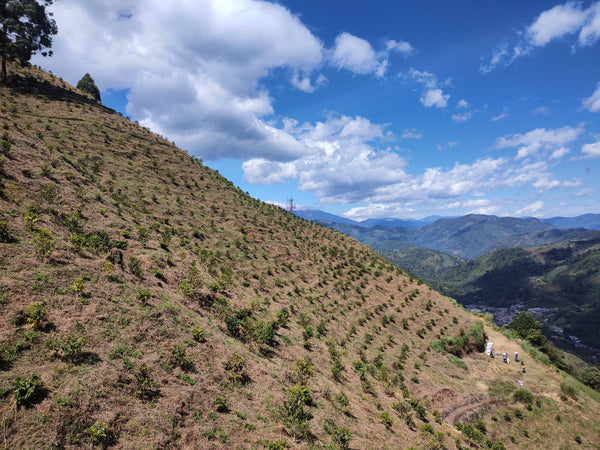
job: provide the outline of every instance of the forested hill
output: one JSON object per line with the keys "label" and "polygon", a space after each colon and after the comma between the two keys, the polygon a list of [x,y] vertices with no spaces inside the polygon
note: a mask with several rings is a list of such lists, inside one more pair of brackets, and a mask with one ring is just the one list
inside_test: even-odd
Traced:
{"label": "forested hill", "polygon": [[483,215],[468,215],[463,217],[438,219],[433,223],[414,228],[380,225],[368,227],[325,220],[317,221],[322,224],[347,234],[377,250],[386,251],[396,251],[408,246],[424,248],[443,252],[463,258],[472,259],[492,251],[504,248],[529,247],[567,241],[588,239],[598,235],[599,231],[580,228],[568,229],[560,229],[534,218],[524,219]]}
{"label": "forested hill", "polygon": [[521,347],[446,297],[412,279],[369,248],[340,233],[299,218],[275,206],[255,200],[173,144],[105,108],[93,98],[39,69],[9,67],[8,84],[0,86],[0,120],[2,124],[0,175],[0,441],[5,448],[401,448],[486,448],[598,446],[599,399],[589,389],[528,356],[525,389],[517,389],[522,368],[493,360],[481,352],[488,338],[501,350],[525,353]]}

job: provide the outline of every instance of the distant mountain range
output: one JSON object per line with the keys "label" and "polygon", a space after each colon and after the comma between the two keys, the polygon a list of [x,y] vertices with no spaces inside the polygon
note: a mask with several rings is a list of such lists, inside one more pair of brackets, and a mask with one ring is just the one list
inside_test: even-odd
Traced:
{"label": "distant mountain range", "polygon": [[[591,214],[570,219],[560,218],[548,219],[544,221],[534,218],[515,218],[473,214],[455,218],[442,218],[430,223],[424,221],[408,221],[397,219],[372,219],[362,222],[356,222],[327,213],[318,214],[313,211],[297,211],[298,215],[349,235],[379,251],[392,251],[405,248],[409,246],[431,249],[468,259],[472,259],[494,250],[518,247],[530,247],[568,241],[589,239],[597,235],[600,228],[563,228],[566,223],[593,225],[597,222],[600,226],[600,214]],[[561,226],[553,225],[553,221]]]}
{"label": "distant mountain range", "polygon": [[416,228],[433,223],[436,220],[442,218],[438,216],[431,216],[420,220],[408,219],[385,218],[369,219],[362,221],[356,221],[332,214],[319,210],[309,209],[307,210],[296,210],[295,214],[308,220],[319,222],[323,221],[365,227],[371,227],[381,225],[395,227]]}
{"label": "distant mountain range", "polygon": [[[382,218],[372,218],[361,221],[356,221],[319,210],[311,209],[295,210],[295,214],[308,220],[315,221],[326,221],[369,227],[380,225],[397,227],[416,228],[431,224],[440,219],[454,219],[460,217],[429,216],[418,220],[414,219]],[[574,217],[564,217],[538,218],[542,222],[547,223],[559,229],[574,228],[583,228],[593,230],[600,230],[600,214],[595,214],[589,213]]]}
{"label": "distant mountain range", "polygon": [[547,219],[541,219],[543,222],[548,223],[558,228],[564,229],[565,228],[582,228],[600,230],[600,214],[586,214],[575,217],[555,217]]}

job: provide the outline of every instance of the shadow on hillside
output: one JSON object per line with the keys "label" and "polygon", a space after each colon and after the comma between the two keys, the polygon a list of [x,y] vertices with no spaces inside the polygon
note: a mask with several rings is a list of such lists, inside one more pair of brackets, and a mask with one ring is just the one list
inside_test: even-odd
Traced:
{"label": "shadow on hillside", "polygon": [[1,354],[0,356],[0,371],[8,371],[12,366],[12,362],[4,359]]}
{"label": "shadow on hillside", "polygon": [[99,106],[103,108],[108,112],[116,113],[114,110],[106,107],[91,97],[43,79],[41,80],[29,75],[10,74],[7,79],[6,86],[7,86],[22,94],[26,94],[46,97],[49,100],[53,100],[68,101],[83,104],[89,104]]}
{"label": "shadow on hillside", "polygon": [[85,363],[90,364],[94,364],[100,362],[101,360],[98,354],[93,352],[84,351],[71,355],[67,355],[60,358],[65,362],[69,362],[76,365]]}

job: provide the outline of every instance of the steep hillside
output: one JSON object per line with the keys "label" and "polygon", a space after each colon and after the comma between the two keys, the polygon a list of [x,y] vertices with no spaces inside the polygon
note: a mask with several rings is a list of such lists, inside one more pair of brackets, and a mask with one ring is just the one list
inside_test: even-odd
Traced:
{"label": "steep hillside", "polygon": [[[589,391],[527,356],[527,372],[480,353],[487,333],[499,351],[524,350],[440,294],[416,282],[368,248],[349,237],[294,216],[277,207],[254,200],[218,174],[162,138],[117,115],[61,81],[34,68],[17,72],[12,67],[9,85],[0,87],[1,150],[0,227],[0,441],[5,448],[312,448],[497,448],[598,446],[600,406]],[[526,390],[517,390],[519,377],[524,379]]]}

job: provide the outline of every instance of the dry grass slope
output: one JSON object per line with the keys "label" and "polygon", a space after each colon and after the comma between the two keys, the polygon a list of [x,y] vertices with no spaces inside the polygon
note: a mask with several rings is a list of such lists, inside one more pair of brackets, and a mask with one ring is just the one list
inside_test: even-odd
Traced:
{"label": "dry grass slope", "polygon": [[[0,443],[4,448],[72,448],[87,447],[144,448],[469,448],[596,448],[600,444],[599,405],[581,386],[565,385],[560,375],[527,356],[526,386],[533,397],[527,404],[513,402],[520,369],[472,351],[483,338],[475,326],[477,320],[449,299],[420,284],[353,239],[294,216],[277,207],[259,202],[171,143],[111,111],[55,77],[37,69],[13,69],[8,86],[0,87],[1,156],[0,171]],[[486,325],[485,332],[500,346],[513,353],[519,346]],[[439,343],[446,336],[464,344],[449,355]]]}

